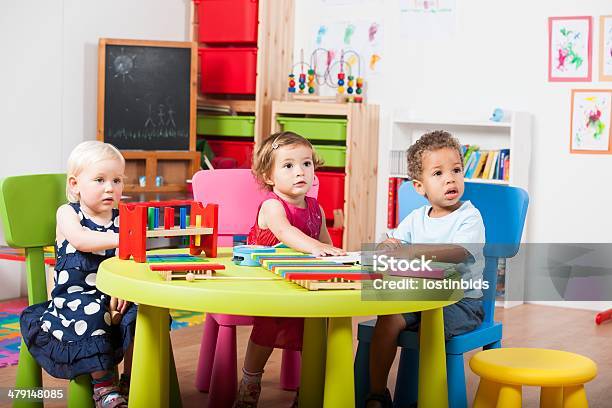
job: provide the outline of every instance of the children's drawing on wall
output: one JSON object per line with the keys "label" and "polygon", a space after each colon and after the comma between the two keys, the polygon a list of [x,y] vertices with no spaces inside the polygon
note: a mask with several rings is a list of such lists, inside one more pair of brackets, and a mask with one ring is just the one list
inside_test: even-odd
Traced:
{"label": "children's drawing on wall", "polygon": [[584,17],[553,17],[549,18],[549,81],[591,81],[592,51],[592,17],[586,16]]}
{"label": "children's drawing on wall", "polygon": [[429,39],[450,39],[454,35],[456,28],[456,0],[400,0],[400,33],[403,38],[418,40]]}
{"label": "children's drawing on wall", "polygon": [[367,20],[328,20],[321,22],[313,22],[312,29],[312,36],[308,46],[303,49],[301,59],[295,58],[294,63],[299,64],[302,60],[308,66],[304,72],[311,69],[313,77],[316,93],[323,95],[332,95],[342,90],[354,94],[357,99],[365,89],[364,85],[369,86],[371,79],[380,76],[384,66],[384,61],[382,49],[383,43],[383,28],[379,21]]}
{"label": "children's drawing on wall", "polygon": [[612,16],[600,16],[600,81],[612,81]]}
{"label": "children's drawing on wall", "polygon": [[612,110],[612,90],[572,90],[572,97],[571,130],[571,140],[570,151],[573,153],[610,153],[610,129]]}
{"label": "children's drawing on wall", "polygon": [[[382,56],[382,28],[379,22],[364,20],[357,21],[344,21],[316,24],[314,30],[316,47],[327,50],[329,55],[322,59],[320,54],[317,59],[316,64],[320,67],[321,63],[328,63],[341,54],[342,49],[346,51],[351,50],[358,54],[360,58],[362,74],[366,78],[370,75],[380,73]],[[357,69],[357,57],[354,55],[348,57],[346,61],[352,68]]]}

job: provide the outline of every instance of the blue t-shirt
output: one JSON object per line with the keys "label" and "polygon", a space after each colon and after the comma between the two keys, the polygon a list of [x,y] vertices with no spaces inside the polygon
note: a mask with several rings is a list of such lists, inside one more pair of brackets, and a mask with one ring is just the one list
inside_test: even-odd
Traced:
{"label": "blue t-shirt", "polygon": [[[463,280],[478,280],[483,278],[484,263],[483,249],[485,241],[485,227],[479,210],[472,205],[470,201],[465,201],[458,209],[443,217],[433,218],[429,216],[431,206],[427,205],[412,211],[389,236],[413,244],[461,244],[471,255],[465,262],[456,266],[461,275]],[[477,298],[482,297],[482,291],[478,289],[467,289],[464,297]]]}

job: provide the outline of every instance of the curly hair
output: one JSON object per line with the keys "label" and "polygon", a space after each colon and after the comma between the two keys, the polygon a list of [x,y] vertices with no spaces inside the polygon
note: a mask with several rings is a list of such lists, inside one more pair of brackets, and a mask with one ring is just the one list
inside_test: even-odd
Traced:
{"label": "curly hair", "polygon": [[437,130],[426,133],[422,136],[407,150],[408,172],[409,177],[414,180],[419,180],[422,175],[423,167],[422,161],[424,153],[433,151],[444,148],[448,148],[456,150],[462,162],[461,146],[458,140],[447,131]]}
{"label": "curly hair", "polygon": [[269,176],[274,164],[275,150],[284,146],[293,146],[300,145],[308,147],[312,149],[312,159],[315,170],[324,163],[317,155],[311,143],[303,137],[293,132],[286,131],[272,134],[260,144],[254,152],[252,168],[252,173],[260,185],[267,190],[272,190],[272,186],[266,183],[265,179]]}

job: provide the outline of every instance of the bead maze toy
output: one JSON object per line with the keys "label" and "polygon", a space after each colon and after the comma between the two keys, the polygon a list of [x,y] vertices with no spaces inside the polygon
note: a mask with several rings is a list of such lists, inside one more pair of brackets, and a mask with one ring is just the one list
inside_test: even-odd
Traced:
{"label": "bead maze toy", "polygon": [[[364,78],[360,75],[361,69],[361,59],[358,53],[351,49],[341,50],[339,59],[335,60],[334,51],[318,48],[312,52],[309,63],[305,62],[303,50],[301,50],[301,60],[293,66],[293,71],[289,74],[288,89],[288,98],[295,100],[349,102],[364,103]],[[336,88],[336,96],[324,96],[318,95],[316,86],[320,87]],[[297,66],[301,66],[298,76],[298,85],[296,89],[296,76],[293,72]],[[357,76],[353,75],[353,65],[356,65]],[[333,74],[337,70],[336,79],[332,80]],[[325,62],[320,62],[322,54]],[[305,67],[309,68],[305,72]],[[322,69],[318,68],[323,65]]]}
{"label": "bead maze toy", "polygon": [[[133,256],[135,262],[143,263],[147,261],[146,250],[146,237],[190,236],[190,255],[198,255],[203,252],[209,257],[217,257],[218,215],[218,204],[209,204],[205,206],[198,202],[190,200],[174,200],[172,201],[163,201],[132,203],[120,203],[119,207],[121,226],[119,230],[119,258],[126,260]],[[180,215],[179,227],[174,225],[175,207],[179,207]],[[160,211],[163,207],[164,219],[163,228],[159,224]],[[187,207],[190,207],[189,226],[187,219]]]}

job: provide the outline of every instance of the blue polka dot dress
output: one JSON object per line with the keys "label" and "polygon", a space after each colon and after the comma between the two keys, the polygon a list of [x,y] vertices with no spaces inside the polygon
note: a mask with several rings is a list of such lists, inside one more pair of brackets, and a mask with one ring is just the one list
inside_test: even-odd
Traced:
{"label": "blue polka dot dress", "polygon": [[[125,351],[133,339],[136,314],[136,307],[132,304],[123,317],[120,325],[112,325],[109,310],[110,297],[97,289],[96,280],[98,266],[104,260],[115,255],[115,250],[111,249],[93,253],[77,251],[68,241],[56,242],[56,262],[52,300],[31,306],[25,309],[20,318],[21,332],[28,349],[39,364],[51,375],[58,378],[72,379],[79,375],[99,371],[113,369],[122,359]],[[112,218],[107,225],[99,225],[89,218],[80,208],[79,203],[69,203],[78,215],[83,228],[101,232],[118,232],[119,222],[118,210],[113,210]]]}

